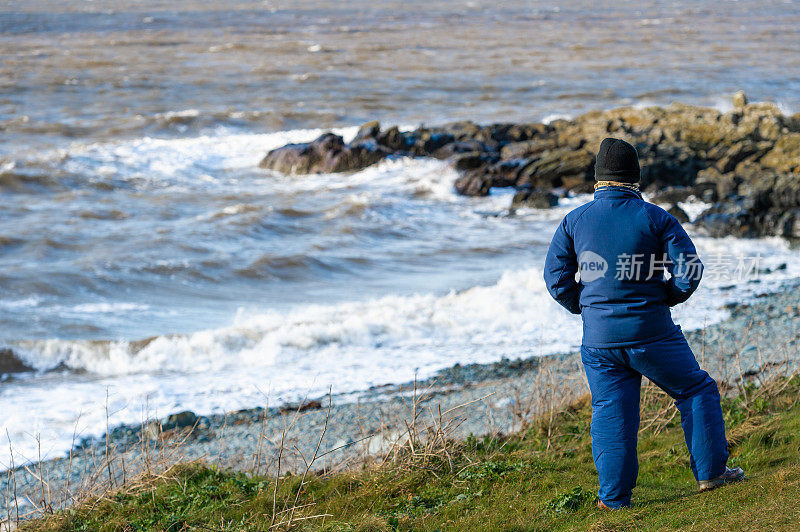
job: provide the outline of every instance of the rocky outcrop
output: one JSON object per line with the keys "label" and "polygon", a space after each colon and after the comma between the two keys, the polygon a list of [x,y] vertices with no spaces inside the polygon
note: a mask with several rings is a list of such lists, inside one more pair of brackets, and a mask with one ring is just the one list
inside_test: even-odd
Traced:
{"label": "rocky outcrop", "polygon": [[312,142],[307,143],[289,144],[271,151],[263,158],[259,165],[262,168],[274,170],[288,174],[333,173],[357,170],[374,164],[387,156],[392,152],[382,147],[365,141],[345,144],[342,137],[331,133],[325,133]]}
{"label": "rocky outcrop", "polygon": [[5,348],[0,348],[0,375],[33,371],[33,369],[28,366],[17,357],[11,349]]}
{"label": "rocky outcrop", "polygon": [[460,174],[454,184],[457,193],[473,196],[487,195],[493,187],[516,187],[515,205],[545,208],[553,203],[550,197],[592,191],[595,152],[604,136],[619,137],[637,146],[641,159],[643,188],[654,199],[683,219],[685,215],[676,204],[693,196],[713,205],[696,220],[697,225],[714,235],[731,234],[739,236],[775,235],[800,239],[800,114],[786,116],[772,103],[748,103],[744,93],[735,94],[732,110],[724,113],[713,109],[676,104],[664,107],[628,108],[591,112],[570,120],[557,120],[550,123],[478,125],[468,121],[404,131],[394,127],[384,130],[375,121],[364,125],[350,144],[329,133],[308,144],[292,144],[269,152],[260,165],[286,173],[334,172],[358,170],[390,156],[425,156],[448,160]]}

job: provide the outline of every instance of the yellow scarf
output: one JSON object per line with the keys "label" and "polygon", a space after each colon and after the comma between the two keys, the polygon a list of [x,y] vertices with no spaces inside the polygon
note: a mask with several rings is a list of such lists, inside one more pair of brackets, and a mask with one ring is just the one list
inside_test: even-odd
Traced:
{"label": "yellow scarf", "polygon": [[602,180],[597,182],[594,186],[595,190],[602,187],[607,187],[611,186],[628,188],[639,192],[639,183],[626,183],[606,180]]}

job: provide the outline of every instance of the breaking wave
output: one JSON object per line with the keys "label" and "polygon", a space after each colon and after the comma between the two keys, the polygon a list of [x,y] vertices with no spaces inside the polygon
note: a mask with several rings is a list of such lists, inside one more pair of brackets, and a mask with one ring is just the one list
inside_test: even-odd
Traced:
{"label": "breaking wave", "polygon": [[219,372],[238,367],[258,368],[289,367],[293,364],[313,358],[318,369],[328,366],[331,376],[341,373],[341,361],[349,360],[356,364],[363,354],[377,366],[385,364],[397,365],[393,354],[404,350],[417,367],[439,367],[465,358],[487,360],[498,356],[498,347],[505,351],[510,342],[518,344],[520,353],[547,353],[569,349],[579,335],[579,321],[557,311],[557,305],[548,297],[538,269],[507,273],[495,284],[442,295],[388,296],[372,300],[331,305],[310,305],[287,313],[273,312],[248,315],[242,310],[232,326],[185,335],[166,335],[138,342],[42,340],[12,343],[13,348],[26,363],[41,371],[60,366],[101,375],[118,375],[156,370],[194,373]]}

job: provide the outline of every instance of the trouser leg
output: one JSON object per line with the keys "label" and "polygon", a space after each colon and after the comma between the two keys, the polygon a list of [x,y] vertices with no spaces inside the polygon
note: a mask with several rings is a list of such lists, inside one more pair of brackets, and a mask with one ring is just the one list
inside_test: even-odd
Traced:
{"label": "trouser leg", "polygon": [[591,429],[593,458],[598,471],[600,488],[598,496],[608,506],[614,508],[630,505],[632,490],[635,486],[638,473],[637,440],[639,421],[639,399],[641,375],[615,360],[614,350],[581,347],[582,358],[591,392],[593,411]]}
{"label": "trouser leg", "polygon": [[687,447],[690,454],[690,465],[697,480],[707,480],[718,477],[725,471],[728,455],[723,416],[720,401],[720,396],[716,382],[700,367],[680,330],[676,335],[665,340],[628,349],[631,367],[647,377],[672,397],[681,415],[681,421]]}

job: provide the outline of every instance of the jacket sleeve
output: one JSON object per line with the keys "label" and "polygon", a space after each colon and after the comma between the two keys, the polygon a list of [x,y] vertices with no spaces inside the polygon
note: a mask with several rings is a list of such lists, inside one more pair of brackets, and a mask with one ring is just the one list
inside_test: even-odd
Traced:
{"label": "jacket sleeve", "polygon": [[578,269],[578,264],[573,241],[567,230],[566,218],[559,225],[551,242],[545,262],[544,271],[544,279],[549,293],[556,301],[573,314],[581,314],[580,304],[579,306],[580,286],[575,280],[575,275]]}
{"label": "jacket sleeve", "polygon": [[668,261],[665,266],[671,277],[666,283],[667,295],[667,305],[672,306],[684,302],[692,295],[699,285],[703,272],[704,267],[698,256],[696,249],[689,236],[674,216],[666,215],[661,240],[662,249]]}

